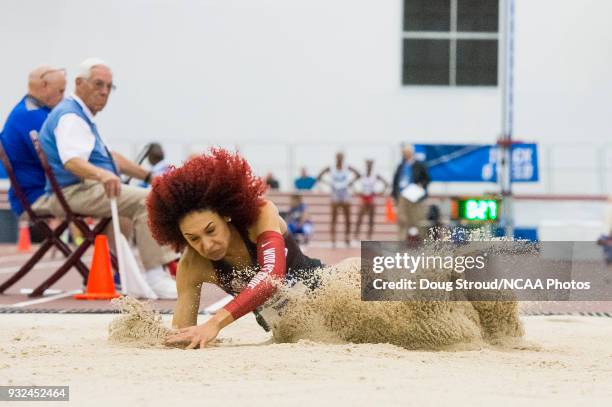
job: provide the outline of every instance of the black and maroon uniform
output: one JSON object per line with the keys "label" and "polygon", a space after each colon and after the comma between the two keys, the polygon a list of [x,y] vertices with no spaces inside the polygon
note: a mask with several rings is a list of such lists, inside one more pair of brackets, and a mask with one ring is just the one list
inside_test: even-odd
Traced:
{"label": "black and maroon uniform", "polygon": [[[248,231],[237,229],[248,251],[253,269],[235,271],[232,266],[223,260],[212,261],[218,283],[223,290],[235,298],[224,307],[236,319],[256,309],[268,300],[276,292],[276,287],[270,279],[275,279],[283,283],[291,285],[299,281],[311,289],[315,289],[319,282],[313,271],[323,266],[320,260],[310,258],[303,254],[293,236],[288,232],[283,235],[277,232],[269,231],[263,233],[258,237],[256,245],[248,238]],[[257,318],[258,322],[267,330],[268,328],[261,318]]]}

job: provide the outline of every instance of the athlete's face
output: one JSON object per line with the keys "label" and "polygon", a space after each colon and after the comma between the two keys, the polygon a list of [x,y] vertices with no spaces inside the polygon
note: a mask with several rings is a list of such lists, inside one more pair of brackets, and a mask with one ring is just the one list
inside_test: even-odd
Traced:
{"label": "athlete's face", "polygon": [[231,231],[228,223],[230,219],[220,216],[218,213],[208,210],[190,212],[180,220],[179,225],[181,232],[189,245],[203,257],[213,261],[220,260],[226,255],[229,245],[231,237]]}
{"label": "athlete's face", "polygon": [[344,155],[341,153],[337,153],[336,156],[336,166],[339,168],[341,168],[343,164],[344,159]]}

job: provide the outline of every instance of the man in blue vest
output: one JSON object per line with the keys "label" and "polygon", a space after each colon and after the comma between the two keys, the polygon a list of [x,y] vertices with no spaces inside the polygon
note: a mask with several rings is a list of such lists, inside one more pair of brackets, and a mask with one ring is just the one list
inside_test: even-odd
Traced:
{"label": "man in blue vest", "polygon": [[[42,65],[30,73],[28,79],[28,92],[13,109],[10,113],[0,135],[0,139],[9,159],[18,183],[25,193],[28,202],[36,212],[45,213],[44,199],[39,199],[44,195],[46,182],[45,175],[29,135],[32,130],[39,131],[52,108],[62,101],[66,85],[65,70]],[[11,186],[9,190],[9,199],[11,208],[18,217],[25,211]]]}
{"label": "man in blue vest", "polygon": [[427,188],[430,181],[429,175],[425,164],[414,159],[414,150],[411,145],[407,145],[403,149],[402,153],[403,157],[394,174],[393,182],[392,195],[397,205],[398,229],[398,240],[403,241],[413,239],[422,239],[426,237],[425,218],[425,210],[423,202],[427,196]]}
{"label": "man in blue vest", "polygon": [[[72,210],[78,213],[95,217],[111,217],[110,198],[116,198],[120,216],[130,218],[133,222],[136,241],[145,271],[145,279],[159,298],[173,299],[177,296],[175,283],[164,267],[177,259],[177,254],[167,247],[160,247],[153,238],[148,227],[148,219],[145,202],[148,190],[136,186],[122,185],[119,175],[123,173],[150,183],[152,174],[118,153],[109,150],[98,132],[94,116],[104,108],[114,87],[112,72],[105,62],[96,58],[91,58],[82,62],[76,80],[75,93],[61,102],[49,115],[40,132],[40,140],[54,174]],[[50,195],[48,199],[50,208],[53,213],[62,213],[61,208],[54,195]],[[46,191],[51,192],[49,184]]]}

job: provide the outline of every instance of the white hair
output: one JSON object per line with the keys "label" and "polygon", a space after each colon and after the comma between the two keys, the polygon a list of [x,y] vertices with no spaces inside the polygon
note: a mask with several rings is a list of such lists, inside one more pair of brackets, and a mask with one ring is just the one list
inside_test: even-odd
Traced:
{"label": "white hair", "polygon": [[81,78],[88,79],[91,75],[91,69],[97,66],[102,66],[109,67],[107,63],[103,60],[98,58],[88,58],[81,62],[78,69],[77,78]]}
{"label": "white hair", "polygon": [[402,150],[404,152],[405,152],[409,151],[414,154],[415,152],[414,146],[411,144],[404,144]]}

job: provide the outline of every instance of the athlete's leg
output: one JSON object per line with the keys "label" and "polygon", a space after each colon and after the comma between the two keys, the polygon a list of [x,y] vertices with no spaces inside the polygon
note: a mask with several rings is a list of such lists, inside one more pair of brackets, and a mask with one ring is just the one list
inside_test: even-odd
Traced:
{"label": "athlete's leg", "polygon": [[331,231],[331,235],[332,245],[335,246],[336,240],[336,229],[337,215],[339,203],[332,202],[331,207],[332,212],[331,217],[331,223],[330,227]]}
{"label": "athlete's leg", "polygon": [[342,208],[344,213],[345,223],[345,241],[349,246],[350,242],[350,202],[343,202],[342,204]]}
{"label": "athlete's leg", "polygon": [[372,240],[373,231],[374,227],[374,219],[375,207],[373,203],[371,203],[364,207],[367,212],[368,216],[368,240]]}
{"label": "athlete's leg", "polygon": [[360,206],[356,223],[355,228],[354,236],[357,241],[359,238],[360,228],[362,220],[363,217],[366,212],[366,204],[362,203]]}

